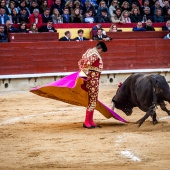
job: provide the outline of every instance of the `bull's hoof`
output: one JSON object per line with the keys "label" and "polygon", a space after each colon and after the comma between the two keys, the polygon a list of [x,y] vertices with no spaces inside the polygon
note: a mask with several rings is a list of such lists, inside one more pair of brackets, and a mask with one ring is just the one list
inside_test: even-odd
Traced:
{"label": "bull's hoof", "polygon": [[142,119],[140,119],[135,123],[138,124],[138,129],[144,122],[144,120]]}
{"label": "bull's hoof", "polygon": [[139,124],[140,122],[140,120],[139,120],[135,122],[135,124]]}
{"label": "bull's hoof", "polygon": [[153,122],[154,125],[158,123],[157,119],[156,121],[155,119]]}
{"label": "bull's hoof", "polygon": [[141,121],[138,125],[138,129],[142,124],[142,123]]}
{"label": "bull's hoof", "polygon": [[139,120],[134,123],[137,124],[138,124],[138,128],[142,125],[143,121],[142,123],[141,120]]}

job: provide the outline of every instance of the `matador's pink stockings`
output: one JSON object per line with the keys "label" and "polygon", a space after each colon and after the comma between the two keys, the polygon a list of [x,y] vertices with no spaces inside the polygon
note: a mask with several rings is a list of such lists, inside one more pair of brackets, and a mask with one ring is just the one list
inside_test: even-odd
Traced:
{"label": "matador's pink stockings", "polygon": [[90,111],[90,115],[89,120],[91,126],[96,127],[97,126],[94,122],[93,120],[94,110],[92,111]]}
{"label": "matador's pink stockings", "polygon": [[86,109],[86,114],[84,123],[86,127],[91,127],[90,120],[90,116],[91,112],[87,110]]}

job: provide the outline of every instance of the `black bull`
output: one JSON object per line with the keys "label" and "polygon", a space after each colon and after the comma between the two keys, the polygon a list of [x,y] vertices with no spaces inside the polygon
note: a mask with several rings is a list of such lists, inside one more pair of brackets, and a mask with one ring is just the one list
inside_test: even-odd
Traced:
{"label": "black bull", "polygon": [[158,123],[157,122],[156,115],[155,109],[156,111],[157,105],[160,105],[161,109],[167,112],[169,116],[170,114],[170,110],[167,109],[164,101],[168,101],[170,104],[170,89],[168,84],[165,79],[165,77],[158,74],[144,74],[136,73],[128,77],[118,89],[115,96],[114,96],[112,100],[113,104],[113,110],[115,106],[116,108],[121,110],[127,115],[131,115],[133,107],[138,107],[143,111],[147,113],[140,119],[135,123],[138,123],[140,127],[144,121],[150,116],[152,117],[153,123],[154,124]]}

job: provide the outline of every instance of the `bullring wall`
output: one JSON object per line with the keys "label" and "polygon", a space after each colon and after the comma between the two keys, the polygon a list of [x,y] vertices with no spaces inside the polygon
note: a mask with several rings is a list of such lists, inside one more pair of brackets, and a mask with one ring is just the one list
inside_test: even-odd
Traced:
{"label": "bullring wall", "polygon": [[[43,73],[64,72],[77,71],[78,69],[77,63],[78,61],[86,50],[96,45],[97,41],[85,41],[81,42],[31,42],[5,43],[1,43],[0,46],[1,59],[0,66],[0,75],[24,74]],[[113,40],[106,43],[108,47],[108,52],[102,54],[104,63],[104,70],[116,70],[137,69],[160,68],[170,68],[170,41],[162,39],[121,39],[117,40]]]}

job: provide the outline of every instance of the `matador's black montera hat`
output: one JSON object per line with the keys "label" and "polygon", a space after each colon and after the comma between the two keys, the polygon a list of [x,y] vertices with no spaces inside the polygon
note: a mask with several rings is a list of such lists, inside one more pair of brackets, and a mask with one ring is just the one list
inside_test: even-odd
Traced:
{"label": "matador's black montera hat", "polygon": [[96,46],[100,47],[101,49],[102,47],[102,51],[105,52],[107,51],[107,47],[105,43],[103,42],[99,42]]}

